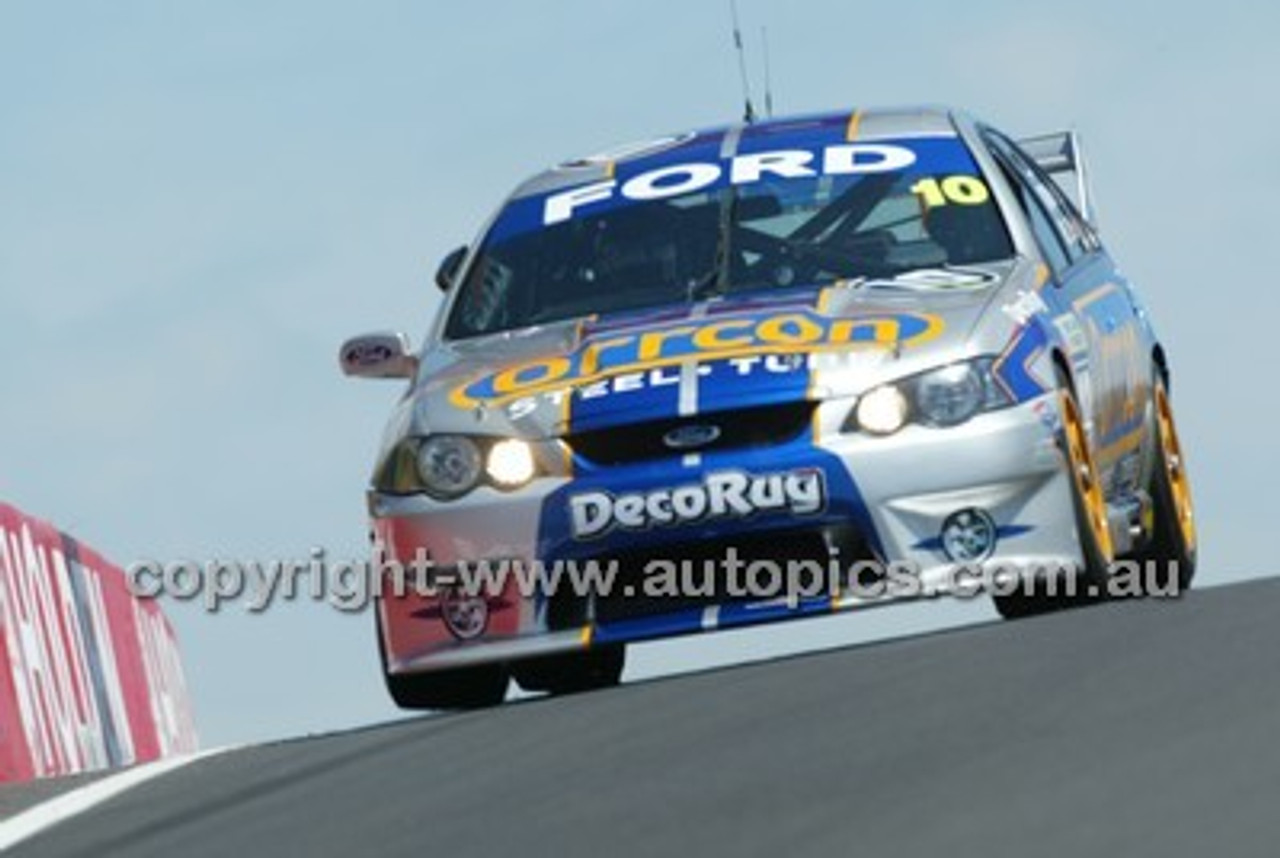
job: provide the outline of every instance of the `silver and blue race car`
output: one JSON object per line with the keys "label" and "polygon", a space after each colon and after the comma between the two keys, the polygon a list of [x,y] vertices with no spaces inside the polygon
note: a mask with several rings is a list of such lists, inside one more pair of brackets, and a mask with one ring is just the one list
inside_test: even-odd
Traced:
{"label": "silver and blue race car", "polygon": [[1022,616],[1114,594],[1164,594],[1190,585],[1197,540],[1188,481],[1170,406],[1168,359],[1141,303],[1099,239],[1080,144],[1072,132],[1016,141],[962,111],[914,108],[852,111],[755,122],[669,136],[561,164],[525,182],[507,199],[472,246],[448,255],[436,276],[445,298],[424,346],[415,353],[404,334],[371,334],[344,343],[339,362],[349,376],[408,379],[378,453],[367,501],[380,577],[378,640],[390,693],[404,707],[452,709],[500,702],[512,677],[524,688],[559,693],[618,683],[627,643],[949,593],[990,593],[1004,617]]}

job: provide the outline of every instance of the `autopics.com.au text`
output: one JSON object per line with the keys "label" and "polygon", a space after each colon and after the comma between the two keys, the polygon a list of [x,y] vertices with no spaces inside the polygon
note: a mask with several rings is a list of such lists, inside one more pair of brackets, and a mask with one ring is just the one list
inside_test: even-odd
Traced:
{"label": "autopics.com.au text", "polygon": [[487,596],[510,595],[531,598],[568,591],[577,596],[655,599],[782,600],[791,608],[811,599],[851,598],[858,601],[923,598],[947,595],[961,598],[1035,591],[1063,596],[1122,597],[1144,594],[1167,597],[1179,596],[1176,571],[1164,564],[1118,561],[1104,586],[1081,579],[1071,568],[1014,566],[995,563],[953,565],[925,576],[917,564],[903,562],[787,560],[742,558],[733,547],[716,559],[653,559],[637,574],[627,574],[616,560],[562,560],[543,562],[501,558],[437,565],[422,551],[408,563],[388,560],[329,561],[323,548],[314,548],[306,559],[259,561],[227,560],[161,562],[149,559],[133,563],[125,570],[131,592],[142,598],[166,597],[183,602],[197,602],[212,613],[233,602],[257,614],[280,602],[307,600],[327,603],[340,611],[357,612],[366,609],[378,595],[436,597],[448,591]]}

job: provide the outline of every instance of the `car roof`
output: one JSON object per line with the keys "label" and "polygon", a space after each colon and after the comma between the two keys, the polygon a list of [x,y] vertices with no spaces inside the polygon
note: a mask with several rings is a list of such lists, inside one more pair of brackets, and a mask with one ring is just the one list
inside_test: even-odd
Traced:
{"label": "car roof", "polygon": [[917,136],[955,135],[957,111],[942,106],[910,106],[845,110],[757,120],[668,135],[646,141],[614,147],[599,153],[566,161],[532,177],[517,188],[510,199],[517,199],[611,178],[619,163],[643,170],[647,161],[657,165],[670,163],[672,156],[682,151],[727,153],[748,142],[759,147],[786,148],[802,141],[809,145],[826,137],[829,144]]}

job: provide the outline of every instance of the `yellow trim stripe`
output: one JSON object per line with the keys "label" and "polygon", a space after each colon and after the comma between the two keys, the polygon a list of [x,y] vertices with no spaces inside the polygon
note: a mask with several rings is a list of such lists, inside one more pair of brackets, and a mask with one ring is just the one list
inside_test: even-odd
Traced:
{"label": "yellow trim stripe", "polygon": [[862,114],[861,110],[855,109],[851,115],[846,128],[846,141],[853,142],[857,137],[862,118]]}
{"label": "yellow trim stripe", "polygon": [[829,307],[833,292],[834,287],[829,286],[822,289],[819,293],[816,303],[816,308],[817,312],[825,314]]}
{"label": "yellow trim stripe", "polygon": [[1078,312],[1082,312],[1083,308],[1105,297],[1112,292],[1116,291],[1116,286],[1112,283],[1107,283],[1100,286],[1073,302],[1073,308]]}
{"label": "yellow trim stripe", "polygon": [[1144,436],[1145,425],[1139,425],[1129,432],[1105,446],[1098,451],[1098,459],[1107,461],[1109,463],[1140,447]]}

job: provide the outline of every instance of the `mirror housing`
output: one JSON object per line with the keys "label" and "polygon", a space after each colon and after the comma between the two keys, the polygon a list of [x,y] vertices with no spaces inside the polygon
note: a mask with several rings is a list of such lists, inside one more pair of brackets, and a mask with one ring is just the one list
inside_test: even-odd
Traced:
{"label": "mirror housing", "polygon": [[468,247],[464,245],[456,248],[445,256],[441,262],[435,275],[435,282],[442,292],[447,292],[455,285],[455,281],[468,251]]}
{"label": "mirror housing", "polygon": [[408,337],[401,332],[390,333],[382,332],[353,337],[344,342],[339,351],[339,362],[343,374],[349,377],[392,379],[411,379],[416,375],[418,367],[418,357],[412,353]]}

